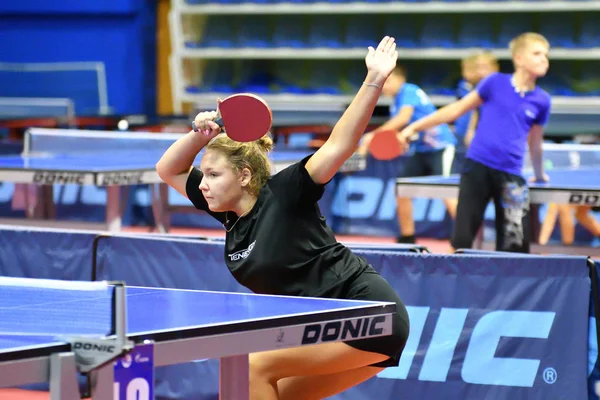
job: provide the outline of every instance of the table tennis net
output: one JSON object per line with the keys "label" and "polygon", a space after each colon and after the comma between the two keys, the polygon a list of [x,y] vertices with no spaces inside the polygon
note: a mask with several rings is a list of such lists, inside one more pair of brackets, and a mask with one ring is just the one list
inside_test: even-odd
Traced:
{"label": "table tennis net", "polygon": [[101,282],[61,281],[62,280],[0,277],[0,333],[4,336],[14,335],[67,337],[72,335],[83,336],[105,336],[113,333],[114,293],[114,287]]}
{"label": "table tennis net", "polygon": [[[163,154],[182,134],[136,132],[66,129],[32,128],[27,130],[25,136],[24,155],[91,153],[99,153],[113,152],[130,154],[134,152]],[[574,168],[600,166],[600,145],[578,144],[560,144],[544,143],[544,157],[546,169],[565,168]],[[529,171],[532,167],[529,152],[526,152],[525,161],[525,169]]]}
{"label": "table tennis net", "polygon": [[162,154],[178,139],[183,135],[179,134],[159,133],[109,131],[91,130],[65,129],[31,128],[25,134],[24,155],[91,153],[111,153],[116,152],[129,154],[137,152]]}

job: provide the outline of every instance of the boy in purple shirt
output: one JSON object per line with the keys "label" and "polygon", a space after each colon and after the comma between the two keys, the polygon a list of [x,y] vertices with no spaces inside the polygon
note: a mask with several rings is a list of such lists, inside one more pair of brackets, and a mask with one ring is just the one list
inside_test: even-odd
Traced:
{"label": "boy in purple shirt", "polygon": [[526,150],[529,146],[536,181],[549,181],[543,170],[542,155],[543,127],[547,122],[550,113],[551,101],[550,95],[536,85],[536,80],[546,74],[549,66],[548,55],[549,43],[543,36],[536,33],[524,33],[511,41],[510,46],[515,70],[513,74],[495,73],[488,76],[477,85],[476,89],[461,99],[410,125],[398,135],[401,142],[406,143],[413,133],[453,120],[472,109],[479,108],[480,117],[474,138],[469,148],[461,177],[456,221],[451,241],[453,248],[470,248],[481,224],[489,200],[493,198],[496,211],[496,250],[529,253],[529,194],[526,180],[522,176],[523,161]]}

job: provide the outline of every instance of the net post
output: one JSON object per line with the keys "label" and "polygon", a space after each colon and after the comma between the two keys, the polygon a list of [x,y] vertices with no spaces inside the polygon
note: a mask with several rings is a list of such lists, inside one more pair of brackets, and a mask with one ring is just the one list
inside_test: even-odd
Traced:
{"label": "net post", "polygon": [[23,148],[22,155],[26,156],[30,154],[31,148],[31,134],[30,132],[31,128],[27,128],[24,133]]}
{"label": "net post", "polygon": [[100,338],[80,337],[71,338],[70,342],[72,351],[75,355],[78,368],[80,372],[85,373],[92,372],[102,367],[128,352],[134,347],[134,343],[127,339],[126,332],[127,317],[126,314],[126,307],[125,282],[121,281],[103,281],[103,283],[113,287],[111,312],[112,320],[112,328],[108,336]]}
{"label": "net post", "polygon": [[113,322],[114,332],[118,342],[124,345],[126,345],[127,312],[125,290],[125,283],[121,281],[109,281],[108,284],[113,285],[115,289],[114,296],[114,303]]}

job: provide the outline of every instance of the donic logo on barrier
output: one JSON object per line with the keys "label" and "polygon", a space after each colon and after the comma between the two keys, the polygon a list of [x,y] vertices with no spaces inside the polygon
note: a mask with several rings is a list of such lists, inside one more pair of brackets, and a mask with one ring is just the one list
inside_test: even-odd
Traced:
{"label": "donic logo on barrier", "polygon": [[[426,320],[430,313],[430,307],[407,307],[411,325],[411,331],[398,367],[389,368],[381,372],[377,377],[392,379],[406,379],[411,368],[418,368],[413,363],[416,354],[425,354],[418,375],[418,381],[446,382],[453,358],[462,360],[461,377],[464,382],[472,384],[523,387],[532,387],[540,368],[540,360],[496,357],[499,342],[503,337],[522,338],[548,339],[555,317],[555,312],[529,311],[510,311],[504,310],[492,311],[483,315],[476,323],[469,338],[462,338],[468,342],[465,353],[455,358],[455,351],[463,330],[469,310],[456,308],[441,308],[431,339],[428,343],[421,343]],[[552,383],[557,378],[553,368],[549,367],[543,370],[543,379],[548,383]]]}

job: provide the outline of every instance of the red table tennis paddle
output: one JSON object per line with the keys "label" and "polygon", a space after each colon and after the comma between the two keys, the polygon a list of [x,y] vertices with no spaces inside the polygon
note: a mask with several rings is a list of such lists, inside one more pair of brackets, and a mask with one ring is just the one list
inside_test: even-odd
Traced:
{"label": "red table tennis paddle", "polygon": [[[397,137],[398,132],[394,130],[384,130],[375,133],[372,138],[369,144],[368,149],[371,155],[378,160],[391,160],[404,154],[406,149],[404,149]],[[418,133],[409,139],[413,141],[418,139]]]}
{"label": "red table tennis paddle", "polygon": [[390,160],[400,156],[404,152],[397,137],[398,132],[394,130],[384,130],[374,133],[374,134],[369,144],[368,149],[372,156],[378,160]]}
{"label": "red table tennis paddle", "polygon": [[256,95],[248,93],[241,93],[232,95],[222,100],[218,106],[218,116],[214,121],[220,126],[231,139],[240,142],[248,142],[257,140],[269,132],[272,125],[272,112],[267,103],[260,97]]}

